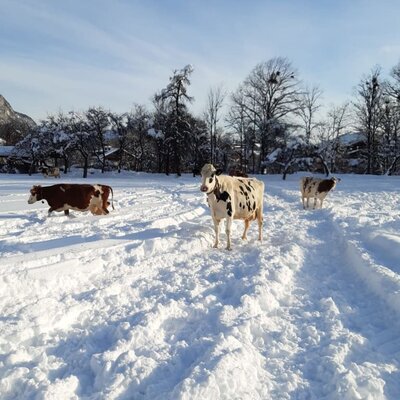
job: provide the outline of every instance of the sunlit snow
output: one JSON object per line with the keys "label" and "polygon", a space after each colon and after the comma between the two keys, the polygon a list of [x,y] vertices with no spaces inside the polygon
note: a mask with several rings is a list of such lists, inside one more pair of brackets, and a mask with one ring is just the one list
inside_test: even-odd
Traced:
{"label": "sunlit snow", "polygon": [[213,228],[205,197],[199,190],[200,178],[128,173],[93,173],[84,181],[77,173],[60,178],[62,182],[106,183],[113,187],[115,210],[105,217],[72,211],[69,218],[58,212],[47,218],[47,204],[28,205],[29,190],[33,184],[49,185],[60,182],[37,176],[0,174],[0,399],[213,399],[400,399],[400,177],[341,175],[342,180],[325,201],[323,210],[302,210],[298,185],[301,174],[289,176],[284,182],[279,175],[258,177],[265,181],[264,212],[264,242],[258,243],[256,224],[251,225],[248,242],[241,241],[242,221],[234,221],[232,251],[225,251],[225,233],[221,231],[221,249],[213,249]]}

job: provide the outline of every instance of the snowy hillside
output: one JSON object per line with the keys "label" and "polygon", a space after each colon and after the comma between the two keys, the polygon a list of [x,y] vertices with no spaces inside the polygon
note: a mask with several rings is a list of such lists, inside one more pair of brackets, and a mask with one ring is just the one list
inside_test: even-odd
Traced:
{"label": "snowy hillside", "polygon": [[[0,399],[213,399],[400,399],[400,177],[342,176],[342,181],[326,200],[324,209],[304,211],[301,206],[298,187],[299,176],[289,176],[286,182],[279,176],[266,176],[264,243],[257,242],[256,224],[251,225],[248,243],[241,242],[242,222],[234,221],[232,251],[224,251],[225,233],[221,233],[222,249],[213,249],[213,228],[204,195],[199,192],[200,178],[142,174],[90,176],[87,181],[111,184],[114,189],[115,210],[105,217],[72,211],[69,218],[58,212],[47,218],[47,203],[26,204],[31,185],[59,183],[39,176],[0,175]],[[84,182],[70,176],[62,182]]]}

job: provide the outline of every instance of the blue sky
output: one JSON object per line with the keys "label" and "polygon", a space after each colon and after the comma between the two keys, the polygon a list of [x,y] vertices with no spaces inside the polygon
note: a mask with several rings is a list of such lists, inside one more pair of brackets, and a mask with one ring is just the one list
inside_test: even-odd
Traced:
{"label": "blue sky", "polygon": [[62,1],[42,0],[0,0],[0,92],[16,110],[27,114],[38,120],[58,111],[83,110],[90,106],[100,106],[119,112],[129,111],[135,102],[150,106],[150,99],[154,93],[166,86],[173,70],[192,64],[194,68],[189,94],[196,98],[191,110],[199,115],[205,107],[208,89],[222,84],[228,92],[236,89],[256,64],[278,56],[287,57],[298,71],[301,79],[309,85],[319,85],[324,92],[324,104],[339,103],[350,98],[359,80],[377,64],[381,65],[385,76],[400,60],[400,1],[334,0],[273,1],[183,0],[136,1],[108,0],[66,0]]}

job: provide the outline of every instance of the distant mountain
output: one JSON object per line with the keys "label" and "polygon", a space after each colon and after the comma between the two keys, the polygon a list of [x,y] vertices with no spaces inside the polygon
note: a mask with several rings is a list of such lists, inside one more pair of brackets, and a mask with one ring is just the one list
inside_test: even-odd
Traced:
{"label": "distant mountain", "polygon": [[28,131],[36,126],[36,124],[34,120],[25,114],[14,111],[13,109],[6,99],[0,94],[0,137],[0,141],[8,145],[13,145],[26,135]]}
{"label": "distant mountain", "polygon": [[14,111],[13,109],[6,99],[0,94],[0,126],[9,122],[18,121],[32,127],[37,126],[34,120],[25,114]]}

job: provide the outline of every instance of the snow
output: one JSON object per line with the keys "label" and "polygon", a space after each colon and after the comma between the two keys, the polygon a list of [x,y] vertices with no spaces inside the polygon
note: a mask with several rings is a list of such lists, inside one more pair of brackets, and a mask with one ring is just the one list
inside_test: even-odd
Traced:
{"label": "snow", "polygon": [[366,140],[365,135],[360,132],[348,132],[338,137],[341,144],[349,146],[356,143],[361,142],[365,142]]}
{"label": "snow", "polygon": [[300,175],[291,175],[284,182],[279,175],[261,177],[266,184],[264,243],[258,243],[256,224],[251,225],[248,243],[240,240],[243,222],[234,221],[232,251],[223,250],[225,235],[221,234],[221,249],[213,249],[213,231],[209,210],[199,187],[199,178],[130,173],[100,175],[97,171],[85,181],[76,175],[62,177],[61,182],[107,183],[113,185],[115,210],[105,217],[72,211],[69,218],[60,213],[47,217],[47,203],[27,204],[29,188],[34,184],[48,185],[56,182],[38,176],[0,174],[0,399],[382,399],[400,399],[400,262],[400,177],[341,175],[342,180],[327,198],[323,209],[302,210],[298,187]]}
{"label": "snow", "polygon": [[277,148],[270,154],[269,154],[266,158],[267,161],[272,163],[275,162],[279,155],[281,154],[282,150],[281,148]]}
{"label": "snow", "polygon": [[0,157],[6,157],[10,156],[14,148],[14,146],[7,146],[1,145],[1,138],[0,141]]}

